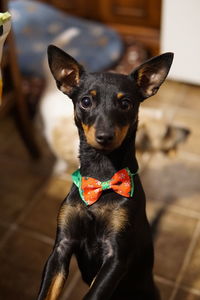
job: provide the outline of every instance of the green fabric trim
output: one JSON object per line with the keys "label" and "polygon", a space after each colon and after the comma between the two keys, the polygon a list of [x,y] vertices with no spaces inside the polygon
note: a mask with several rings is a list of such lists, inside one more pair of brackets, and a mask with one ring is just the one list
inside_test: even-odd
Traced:
{"label": "green fabric trim", "polygon": [[102,190],[105,190],[110,189],[110,182],[111,182],[109,179],[108,181],[102,182],[101,183]]}
{"label": "green fabric trim", "polygon": [[81,187],[82,177],[80,173],[80,169],[77,169],[72,175],[72,179],[74,183],[78,188],[81,199],[83,200],[86,205],[90,205],[85,201],[83,194],[82,188]]}
{"label": "green fabric trim", "polygon": [[133,196],[135,187],[134,186],[134,180],[133,179],[134,175],[138,174],[138,171],[134,173],[131,173],[129,169],[130,168],[125,168],[127,171],[131,179],[131,189],[130,196],[132,197]]}
{"label": "green fabric trim", "polygon": [[81,186],[81,181],[82,177],[80,173],[80,169],[77,169],[72,175],[72,179],[75,184],[78,188]]}

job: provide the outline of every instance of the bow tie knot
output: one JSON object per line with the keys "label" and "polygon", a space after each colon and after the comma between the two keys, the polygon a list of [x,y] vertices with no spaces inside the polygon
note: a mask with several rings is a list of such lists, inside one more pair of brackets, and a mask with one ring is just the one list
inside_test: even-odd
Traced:
{"label": "bow tie knot", "polygon": [[94,178],[88,177],[82,177],[79,169],[72,174],[72,178],[74,183],[76,184],[79,189],[79,192],[82,199],[87,205],[90,205],[96,202],[99,198],[104,190],[112,189],[112,190],[121,195],[127,197],[131,197],[133,194],[134,189],[133,176],[137,173],[133,174],[132,174],[128,168],[126,168],[121,170],[114,174],[114,175],[110,180],[104,181],[102,182]]}

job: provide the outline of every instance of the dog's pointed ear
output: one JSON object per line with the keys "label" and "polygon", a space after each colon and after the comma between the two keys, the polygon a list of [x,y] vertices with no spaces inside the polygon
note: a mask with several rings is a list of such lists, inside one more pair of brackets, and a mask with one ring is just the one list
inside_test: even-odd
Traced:
{"label": "dog's pointed ear", "polygon": [[166,78],[170,69],[173,59],[173,53],[169,52],[155,57],[147,61],[134,70],[130,75],[130,76],[135,82],[142,96],[142,97],[141,101],[153,95],[157,92],[159,88]]}
{"label": "dog's pointed ear", "polygon": [[56,83],[59,89],[64,93],[70,96],[72,93],[75,87],[79,85],[80,78],[82,74],[84,71],[83,67],[73,58],[69,55],[59,48],[53,45],[49,45],[47,50],[48,56],[48,60],[50,69],[56,81]]}

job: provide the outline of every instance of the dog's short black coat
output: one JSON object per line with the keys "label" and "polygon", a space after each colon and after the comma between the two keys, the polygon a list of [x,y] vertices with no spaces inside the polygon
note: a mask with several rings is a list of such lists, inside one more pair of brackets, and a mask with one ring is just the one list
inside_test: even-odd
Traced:
{"label": "dog's short black coat", "polygon": [[[134,176],[135,189],[133,197],[126,198],[110,190],[104,191],[98,201],[88,207],[81,199],[77,187],[73,185],[68,195],[62,204],[58,217],[57,235],[54,248],[46,264],[38,299],[54,300],[58,299],[68,274],[69,265],[72,254],[76,256],[83,280],[91,287],[83,299],[100,300],[154,300],[159,299],[159,294],[154,284],[152,272],[153,264],[153,250],[151,234],[145,211],[145,195],[138,174]],[[119,170],[128,167],[133,174],[139,169],[135,155],[135,138],[138,120],[138,111],[140,102],[156,93],[168,74],[173,58],[173,53],[166,53],[150,60],[141,65],[128,76],[112,73],[88,73],[70,56],[53,45],[48,47],[49,66],[59,89],[70,97],[73,101],[75,122],[79,132],[80,140],[80,171],[82,176],[89,176],[102,181],[108,180]]]}

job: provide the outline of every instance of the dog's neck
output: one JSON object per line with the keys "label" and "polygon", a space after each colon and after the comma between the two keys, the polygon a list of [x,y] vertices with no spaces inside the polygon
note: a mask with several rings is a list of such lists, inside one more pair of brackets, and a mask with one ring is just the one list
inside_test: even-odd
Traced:
{"label": "dog's neck", "polygon": [[133,126],[135,127],[129,130],[129,133],[125,139],[120,147],[110,153],[101,152],[95,149],[88,144],[86,140],[82,131],[79,131],[80,139],[80,171],[82,176],[87,176],[95,178],[102,181],[108,180],[112,177],[114,173],[124,168],[128,167],[132,173],[137,172],[138,168],[138,164],[135,155],[135,140],[137,125]]}

